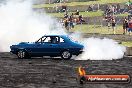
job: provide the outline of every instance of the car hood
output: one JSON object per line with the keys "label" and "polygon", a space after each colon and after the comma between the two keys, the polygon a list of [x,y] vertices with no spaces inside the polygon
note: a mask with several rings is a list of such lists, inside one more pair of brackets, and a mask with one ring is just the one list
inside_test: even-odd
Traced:
{"label": "car hood", "polygon": [[36,42],[20,42],[19,45],[26,44],[34,44]]}

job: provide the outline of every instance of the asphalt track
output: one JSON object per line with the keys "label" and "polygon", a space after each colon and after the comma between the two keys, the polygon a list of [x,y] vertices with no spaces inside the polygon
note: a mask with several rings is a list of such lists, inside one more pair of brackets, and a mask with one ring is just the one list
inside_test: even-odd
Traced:
{"label": "asphalt track", "polygon": [[22,59],[17,59],[17,57],[7,52],[8,53],[0,53],[0,88],[132,88],[132,82],[125,84],[119,84],[121,83],[115,84],[111,84],[107,83],[103,84],[89,84],[87,83],[82,85],[78,83],[77,79],[78,75],[77,73],[77,69],[80,65],[87,68],[85,68],[87,74],[129,74],[132,78],[132,59],[131,57],[127,57],[117,60],[98,61],[96,60],[92,61],[92,60],[83,61],[67,60],[60,60],[59,58],[53,59],[55,58],[42,58]]}

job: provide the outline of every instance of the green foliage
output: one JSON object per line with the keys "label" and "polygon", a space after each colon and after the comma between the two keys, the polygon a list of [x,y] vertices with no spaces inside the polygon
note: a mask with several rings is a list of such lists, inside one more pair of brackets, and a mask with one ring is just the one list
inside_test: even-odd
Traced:
{"label": "green foliage", "polygon": [[132,41],[126,41],[128,42],[124,41],[126,42],[122,42],[122,45],[129,47],[132,47]]}
{"label": "green foliage", "polygon": [[[113,34],[113,31],[111,27],[109,30],[107,26],[96,25],[92,25],[84,24],[82,25],[77,25],[72,29],[70,30],[74,32],[74,31],[78,31],[82,33],[93,33],[106,34]],[[116,34],[123,34],[123,30],[121,25],[117,25],[119,26],[116,26]]]}

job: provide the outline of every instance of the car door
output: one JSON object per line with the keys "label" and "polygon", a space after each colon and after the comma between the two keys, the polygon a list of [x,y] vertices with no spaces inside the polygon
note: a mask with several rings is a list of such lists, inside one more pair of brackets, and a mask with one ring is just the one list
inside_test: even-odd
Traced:
{"label": "car door", "polygon": [[52,54],[52,47],[53,45],[51,43],[51,38],[52,37],[48,36],[46,37],[42,39],[41,38],[41,42],[37,47],[37,51],[38,51],[40,55],[45,56],[49,56],[50,54],[51,52]]}
{"label": "car door", "polygon": [[44,37],[40,38],[37,42],[36,40],[35,44],[32,44],[31,48],[30,46],[30,51],[32,56],[42,56],[47,52],[49,52],[49,48],[47,43],[49,42],[45,43],[44,44],[44,40],[48,38],[47,37]]}
{"label": "car door", "polygon": [[51,38],[51,42],[49,44],[50,53],[48,54],[53,55],[55,55],[53,56],[60,54],[61,47],[60,46],[60,42],[59,42],[60,40],[59,36],[52,36]]}
{"label": "car door", "polygon": [[41,39],[41,43],[39,43],[35,45],[35,50],[34,48],[35,54],[37,54],[39,56],[54,56],[59,54],[60,53],[60,49],[59,45],[60,47],[59,42],[59,37],[55,36],[48,36],[46,37]]}
{"label": "car door", "polygon": [[[43,43],[44,44],[43,51],[45,55],[51,56],[55,56],[59,54],[60,52],[59,38],[58,36],[50,36],[49,39],[46,40],[46,38]],[[46,49],[45,50],[45,48],[46,48]]]}

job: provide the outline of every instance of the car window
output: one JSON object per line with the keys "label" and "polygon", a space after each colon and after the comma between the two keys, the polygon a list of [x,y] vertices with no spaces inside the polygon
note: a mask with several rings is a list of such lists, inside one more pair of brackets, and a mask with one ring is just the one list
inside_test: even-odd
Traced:
{"label": "car window", "polygon": [[62,38],[60,38],[60,43],[63,43],[64,41],[64,39]]}
{"label": "car window", "polygon": [[40,38],[40,39],[35,42],[37,43],[42,43],[43,39],[44,41],[46,37],[44,37]]}
{"label": "car window", "polygon": [[59,43],[59,37],[51,37],[51,43]]}
{"label": "car window", "polygon": [[59,37],[53,36],[49,36],[51,37],[47,37],[43,40],[41,41],[44,43],[59,43]]}
{"label": "car window", "polygon": [[51,42],[51,38],[49,37],[47,37],[41,40],[43,41],[41,42],[46,43],[50,43]]}

